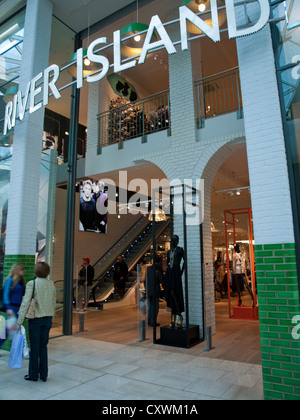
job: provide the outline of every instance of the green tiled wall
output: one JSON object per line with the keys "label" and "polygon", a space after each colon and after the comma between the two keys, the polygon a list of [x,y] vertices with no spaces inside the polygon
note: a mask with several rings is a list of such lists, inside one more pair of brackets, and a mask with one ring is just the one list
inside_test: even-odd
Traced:
{"label": "green tiled wall", "polygon": [[297,272],[295,248],[295,244],[276,244],[272,245],[256,245],[255,250],[260,326],[264,392],[265,399],[270,400],[300,400],[300,340],[293,339],[292,331],[295,326],[292,322],[293,317],[300,314],[299,290]]}
{"label": "green tiled wall", "polygon": [[[34,279],[35,256],[17,255],[7,255],[5,256],[4,265],[4,281],[8,276],[11,268],[14,264],[19,263],[23,265],[25,269],[24,278],[26,284],[29,281]],[[10,340],[7,340],[4,344],[2,348],[4,350],[10,350],[11,342]],[[24,325],[27,330],[27,322],[25,319]]]}

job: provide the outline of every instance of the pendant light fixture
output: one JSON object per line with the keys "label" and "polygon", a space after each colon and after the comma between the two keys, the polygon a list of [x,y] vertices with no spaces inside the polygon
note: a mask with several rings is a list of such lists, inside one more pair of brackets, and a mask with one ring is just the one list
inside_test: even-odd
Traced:
{"label": "pendant light fixture", "polygon": [[[210,0],[183,0],[181,6],[184,6],[189,5],[190,9],[195,13],[203,12],[202,13],[204,14],[200,16],[208,25],[212,27],[212,19],[210,16]],[[190,22],[188,20],[187,25],[187,29],[189,33],[195,34],[197,35],[202,34],[202,31]],[[225,9],[223,9],[218,11],[219,21],[219,26],[221,27],[224,23],[226,19],[226,14]],[[208,11],[207,14],[204,12]]]}
{"label": "pendant light fixture", "polygon": [[[159,208],[155,210],[155,222],[160,222],[167,221],[168,219],[168,218],[163,210]],[[151,221],[153,221],[153,210],[151,210],[148,220]]]}
{"label": "pendant light fixture", "polygon": [[149,25],[139,22],[139,4],[137,0],[137,21],[133,23],[127,25],[122,28],[120,32],[121,36],[129,37],[130,36],[136,34],[136,36],[122,42],[122,52],[126,57],[136,56],[141,54],[144,42],[146,37],[146,33],[142,34],[140,32],[146,31],[149,29]]}

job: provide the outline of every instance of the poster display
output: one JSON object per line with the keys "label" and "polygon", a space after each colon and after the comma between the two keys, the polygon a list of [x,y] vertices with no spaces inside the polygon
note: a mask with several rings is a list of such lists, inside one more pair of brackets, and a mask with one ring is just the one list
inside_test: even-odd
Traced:
{"label": "poster display", "polygon": [[108,196],[106,192],[107,188],[104,182],[91,179],[81,181],[80,188],[80,203],[79,226],[79,231],[86,231],[107,234],[107,214]]}

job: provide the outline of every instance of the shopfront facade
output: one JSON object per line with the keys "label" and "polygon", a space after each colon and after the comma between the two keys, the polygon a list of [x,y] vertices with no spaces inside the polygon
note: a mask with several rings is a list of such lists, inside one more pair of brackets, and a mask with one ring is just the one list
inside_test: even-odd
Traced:
{"label": "shopfront facade", "polygon": [[[124,8],[111,11],[111,16],[103,16],[94,4],[82,8],[81,13],[87,22],[80,30],[72,29],[72,12],[63,19],[57,2],[29,0],[11,16],[8,11],[1,32],[6,41],[0,56],[7,62],[14,63],[16,58],[7,56],[13,49],[22,55],[19,71],[10,78],[9,73],[2,78],[1,88],[8,104],[8,87],[17,86],[22,93],[17,106],[20,112],[26,93],[32,108],[12,124],[14,95],[10,111],[1,103],[1,120],[3,131],[3,149],[12,141],[9,165],[10,174],[5,183],[8,205],[2,205],[2,232],[5,239],[3,279],[14,262],[25,263],[27,280],[31,278],[36,257],[42,257],[53,266],[52,277],[60,285],[63,334],[72,334],[72,283],[82,250],[97,242],[93,233],[80,232],[78,228],[79,204],[78,185],[82,179],[113,180],[119,189],[137,193],[138,179],[144,180],[148,188],[146,196],[151,197],[151,180],[165,178],[170,184],[175,180],[197,186],[198,180],[204,180],[198,224],[191,220],[187,228],[187,258],[189,278],[189,317],[192,324],[199,325],[201,337],[205,338],[206,326],[216,330],[213,255],[214,240],[212,224],[222,224],[229,194],[246,197],[243,204],[252,210],[255,245],[256,276],[265,399],[300,399],[300,354],[297,321],[299,314],[299,161],[299,57],[295,45],[299,45],[300,6],[295,1],[279,2],[247,2],[235,6],[237,35],[229,38],[227,20],[232,2],[200,2],[215,13],[218,6],[219,18],[206,26],[181,30],[188,19],[178,17],[198,13],[199,2],[175,1],[159,6],[155,0],[136,3],[124,2]],[[232,173],[242,152],[246,157],[248,179],[223,186],[224,202],[217,218],[215,208],[215,180],[224,162],[231,158]],[[141,35],[149,50],[133,48],[129,40],[121,42],[122,54],[116,50],[118,30],[140,17],[154,27],[148,38],[146,29]],[[106,239],[96,252],[105,254],[136,220],[122,214],[112,215]],[[174,216],[173,231],[180,237],[180,246],[185,246],[181,212]],[[101,59],[88,54],[90,44],[100,49]],[[255,31],[255,25],[267,12],[270,17]],[[101,68],[88,69],[93,57]],[[16,24],[20,32],[4,36]],[[43,247],[37,248],[37,231],[41,234],[39,240]],[[46,147],[47,140],[55,142],[55,147]],[[216,21],[219,25],[220,43],[217,38]],[[46,193],[43,187],[43,176],[47,179]],[[149,43],[157,43],[153,51]],[[185,45],[185,33],[190,39]],[[52,76],[56,85],[49,84]],[[23,17],[23,27],[18,16]]]}

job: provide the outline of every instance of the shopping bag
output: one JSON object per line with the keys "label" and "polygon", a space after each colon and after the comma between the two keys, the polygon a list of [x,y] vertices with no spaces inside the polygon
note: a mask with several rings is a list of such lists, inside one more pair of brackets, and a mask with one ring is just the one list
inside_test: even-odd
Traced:
{"label": "shopping bag", "polygon": [[22,334],[24,338],[23,353],[23,358],[25,359],[29,359],[29,348],[26,335],[26,331],[23,325],[21,327],[21,334]]}
{"label": "shopping bag", "polygon": [[8,364],[9,368],[14,369],[21,369],[22,367],[23,348],[24,346],[24,336],[20,333],[16,333],[13,338],[12,341],[9,359]]}
{"label": "shopping bag", "polygon": [[5,317],[1,314],[1,311],[0,313],[0,340],[5,340],[6,338],[6,321]]}
{"label": "shopping bag", "polygon": [[7,337],[8,339],[12,339],[13,337],[16,333],[18,328],[17,323],[17,318],[14,316],[8,316],[6,323]]}

